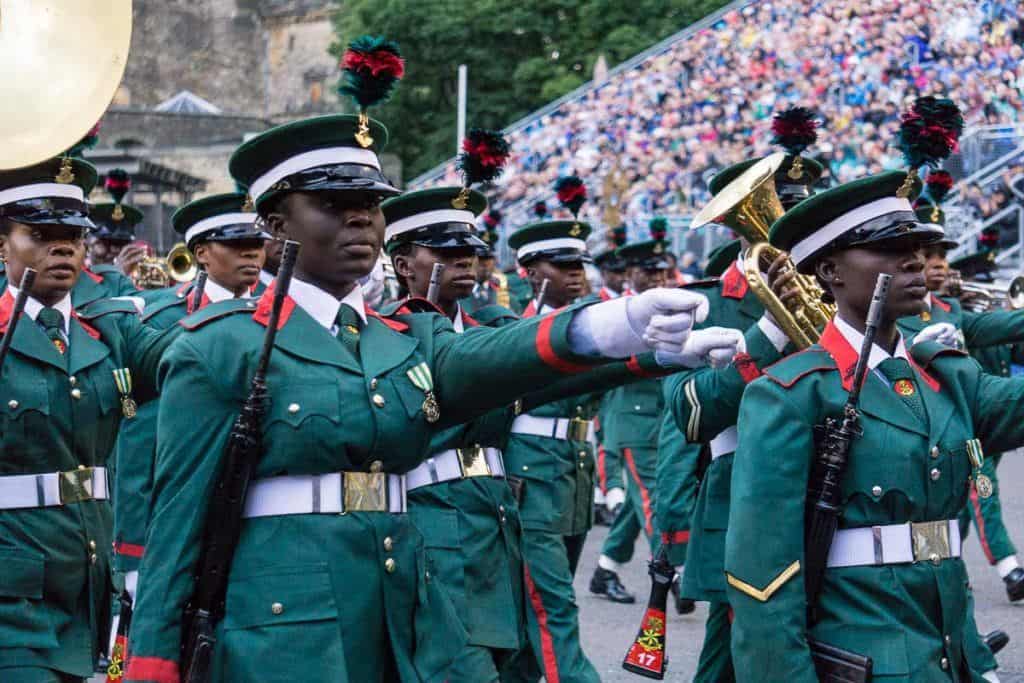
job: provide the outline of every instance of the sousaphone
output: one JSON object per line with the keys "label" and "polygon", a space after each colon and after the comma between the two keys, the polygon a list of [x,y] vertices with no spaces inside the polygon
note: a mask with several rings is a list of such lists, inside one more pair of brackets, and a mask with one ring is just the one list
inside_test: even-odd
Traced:
{"label": "sousaphone", "polygon": [[0,171],[28,166],[58,155],[74,145],[95,125],[107,108],[123,76],[129,51],[132,23],[132,0],[0,0]]}

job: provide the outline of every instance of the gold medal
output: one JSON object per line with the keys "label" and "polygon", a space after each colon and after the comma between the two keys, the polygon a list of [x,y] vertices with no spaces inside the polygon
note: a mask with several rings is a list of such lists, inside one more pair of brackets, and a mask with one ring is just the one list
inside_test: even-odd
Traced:
{"label": "gold medal", "polygon": [[979,473],[975,478],[975,488],[980,498],[985,499],[990,498],[994,492],[994,487],[992,481],[987,475]]}
{"label": "gold medal", "polygon": [[137,403],[131,398],[132,382],[130,371],[128,368],[114,369],[113,374],[116,386],[120,394],[120,398],[123,416],[130,419],[136,416],[137,412]]}
{"label": "gold medal", "polygon": [[440,417],[440,407],[432,391],[427,391],[425,399],[423,402],[422,407],[426,420],[431,423],[437,422]]}
{"label": "gold medal", "polygon": [[129,396],[122,396],[121,401],[122,411],[125,418],[132,418],[136,416],[137,412],[137,403]]}

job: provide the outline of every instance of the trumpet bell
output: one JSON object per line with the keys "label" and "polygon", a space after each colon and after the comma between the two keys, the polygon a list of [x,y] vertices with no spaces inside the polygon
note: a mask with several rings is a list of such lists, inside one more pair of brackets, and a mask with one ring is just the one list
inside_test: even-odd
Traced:
{"label": "trumpet bell", "polygon": [[1007,290],[1006,300],[1009,308],[1015,310],[1024,309],[1024,276],[1016,276],[1010,283]]}
{"label": "trumpet bell", "polygon": [[773,222],[783,215],[784,209],[778,197],[773,178],[785,160],[785,153],[775,153],[760,160],[732,181],[709,201],[692,221],[690,228],[694,230],[710,223],[722,223],[738,232],[751,243],[767,241],[769,228]]}
{"label": "trumpet bell", "polygon": [[176,243],[166,258],[167,270],[169,275],[172,280],[179,283],[190,282],[195,279],[198,272],[198,265],[193,254],[184,243]]}
{"label": "trumpet bell", "polygon": [[132,24],[132,0],[3,0],[0,4],[0,100],[5,104],[0,110],[0,130],[5,130],[4,143],[0,148],[0,170],[20,168],[57,156],[78,142],[95,125],[107,108],[122,78],[128,56]]}

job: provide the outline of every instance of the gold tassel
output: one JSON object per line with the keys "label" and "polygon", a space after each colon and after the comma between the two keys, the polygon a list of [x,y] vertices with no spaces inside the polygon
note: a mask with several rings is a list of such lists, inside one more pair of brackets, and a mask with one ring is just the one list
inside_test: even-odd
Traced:
{"label": "gold tassel", "polygon": [[903,183],[897,191],[896,196],[902,198],[908,198],[910,195],[914,187],[914,183],[918,176],[917,169],[912,168],[908,172],[906,177]]}
{"label": "gold tassel", "polygon": [[358,115],[358,128],[355,137],[356,141],[364,148],[368,148],[373,144],[374,140],[370,133],[369,121],[368,117],[364,111],[360,111]]}
{"label": "gold tassel", "polygon": [[787,174],[789,178],[795,181],[800,180],[803,174],[802,161],[802,157],[798,155],[794,157],[794,160]]}
{"label": "gold tassel", "polygon": [[56,182],[62,184],[69,184],[73,182],[75,178],[72,168],[72,162],[70,157],[66,156],[62,158],[60,170],[55,179]]}

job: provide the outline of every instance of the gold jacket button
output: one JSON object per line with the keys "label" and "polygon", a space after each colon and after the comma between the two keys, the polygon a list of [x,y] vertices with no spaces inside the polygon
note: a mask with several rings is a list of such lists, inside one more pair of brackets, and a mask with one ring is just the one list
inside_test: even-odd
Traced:
{"label": "gold jacket button", "polygon": [[945,671],[949,669],[949,662],[948,658],[944,657],[942,657],[940,661],[940,667]]}
{"label": "gold jacket button", "polygon": [[77,382],[77,378],[74,376],[70,376],[69,379],[69,383],[71,386],[75,386]]}
{"label": "gold jacket button", "polygon": [[284,607],[282,603],[278,602],[274,602],[271,606],[271,610],[272,614],[277,615],[281,615],[284,611]]}
{"label": "gold jacket button", "polygon": [[88,544],[89,548],[92,550],[96,550],[97,545],[96,544],[95,540],[90,540]]}
{"label": "gold jacket button", "polygon": [[91,565],[92,564],[96,564],[97,560],[97,554],[95,553],[91,553],[89,557]]}
{"label": "gold jacket button", "polygon": [[291,403],[288,407],[288,412],[294,414],[300,411],[300,405],[297,403]]}
{"label": "gold jacket button", "polygon": [[940,454],[939,449],[937,446],[933,446],[930,451],[930,454],[932,458],[938,458]]}
{"label": "gold jacket button", "polygon": [[579,468],[582,469],[584,469],[585,465],[585,463],[581,462],[579,464]]}
{"label": "gold jacket button", "polygon": [[75,388],[73,389],[72,389],[70,393],[73,399],[80,399],[82,395],[81,389]]}
{"label": "gold jacket button", "polygon": [[873,486],[871,491],[873,496],[878,497],[882,495],[883,491],[882,487],[878,485],[874,485],[876,486]]}
{"label": "gold jacket button", "polygon": [[585,458],[587,453],[586,452],[585,450],[580,450],[578,453],[579,457],[581,458]]}
{"label": "gold jacket button", "polygon": [[396,561],[392,558],[387,558],[384,564],[385,568],[388,573],[393,573],[396,568]]}
{"label": "gold jacket button", "polygon": [[383,408],[386,403],[384,397],[379,394],[373,394],[372,401],[375,406],[379,408]]}
{"label": "gold jacket button", "polygon": [[941,471],[937,468],[933,468],[930,472],[930,478],[934,481],[938,481],[941,477]]}
{"label": "gold jacket button", "polygon": [[950,646],[951,644],[951,636],[949,635],[945,635],[944,638],[944,642],[946,646]]}
{"label": "gold jacket button", "polygon": [[8,407],[13,410],[18,408],[19,404],[18,400],[12,399],[8,402]]}
{"label": "gold jacket button", "polygon": [[369,384],[369,388],[372,390],[376,390],[377,387],[379,383],[377,378],[372,378]]}
{"label": "gold jacket button", "polygon": [[390,552],[393,548],[393,539],[390,537],[386,537],[383,541],[383,546],[386,551]]}
{"label": "gold jacket button", "polygon": [[529,467],[527,465],[523,465],[522,467],[522,471],[529,471]]}

